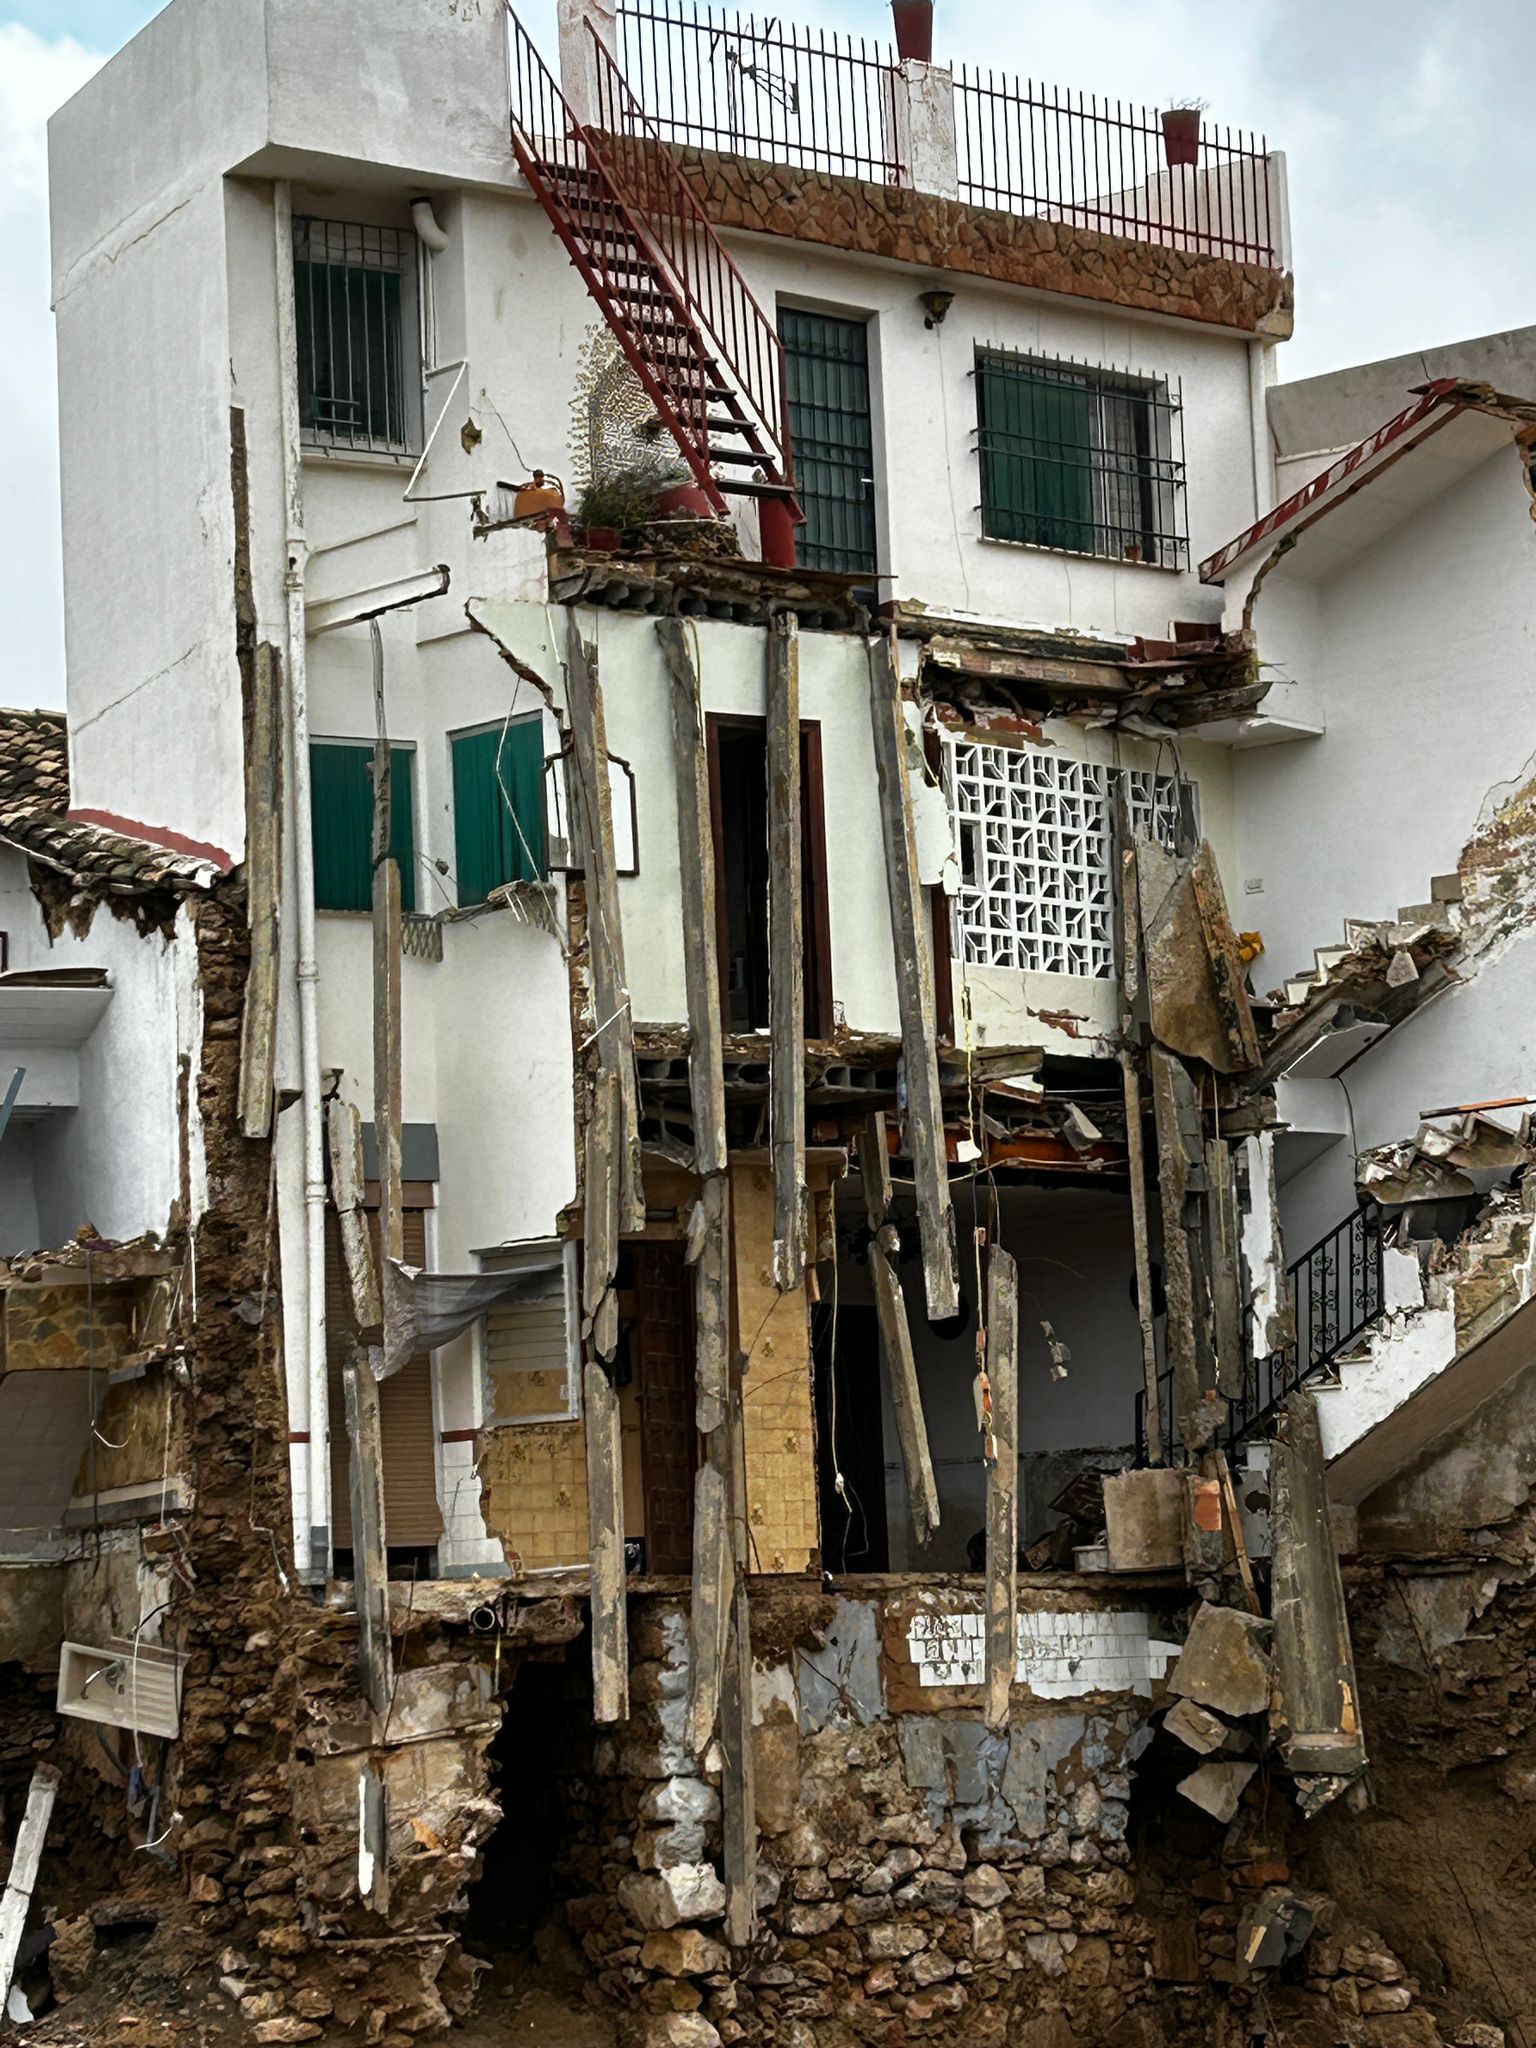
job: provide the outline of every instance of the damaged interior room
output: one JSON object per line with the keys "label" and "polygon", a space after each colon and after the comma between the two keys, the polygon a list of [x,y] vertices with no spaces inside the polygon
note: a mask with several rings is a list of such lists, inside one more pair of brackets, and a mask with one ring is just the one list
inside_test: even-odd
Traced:
{"label": "damaged interior room", "polygon": [[1533,762],[1525,668],[1536,619],[1536,327],[1286,380],[1296,305],[1285,155],[1196,107],[1141,107],[945,59],[948,9],[898,0],[873,37],[673,0],[563,0],[548,25],[501,1],[173,0],[51,118],[49,200],[59,392],[67,706],[0,712],[0,2028],[42,2048],[533,2039],[566,2048],[1529,2048],[1536,2039],[1536,1353]]}

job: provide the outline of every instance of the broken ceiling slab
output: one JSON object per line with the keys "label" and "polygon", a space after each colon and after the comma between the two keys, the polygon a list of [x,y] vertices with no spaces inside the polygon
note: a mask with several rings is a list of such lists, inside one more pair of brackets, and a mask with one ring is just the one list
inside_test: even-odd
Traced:
{"label": "broken ceiling slab", "polygon": [[1180,1698],[1170,1707],[1163,1719],[1163,1729],[1202,1757],[1225,1751],[1229,1755],[1243,1753],[1252,1748],[1252,1738],[1247,1730],[1232,1727],[1218,1715],[1188,1698]]}
{"label": "broken ceiling slab", "polygon": [[1201,1059],[1220,1074],[1242,1070],[1258,1064],[1258,1046],[1235,940],[1212,854],[1205,843],[1187,860],[1139,834],[1134,841],[1137,892],[1144,937],[1146,978],[1153,1034],[1160,1043],[1188,1057]]}
{"label": "broken ceiling slab", "polygon": [[1256,1761],[1208,1760],[1179,1783],[1179,1792],[1221,1823],[1229,1822],[1236,1813],[1244,1790],[1258,1769]]}
{"label": "broken ceiling slab", "polygon": [[1151,1467],[1104,1475],[1103,1502],[1110,1572],[1183,1569],[1187,1512],[1187,1489],[1183,1469],[1172,1467]]}
{"label": "broken ceiling slab", "polygon": [[1198,1609],[1178,1661],[1170,1675],[1169,1686],[1174,1693],[1236,1719],[1268,1710],[1274,1673],[1268,1653],[1269,1624],[1258,1616],[1205,1602]]}
{"label": "broken ceiling slab", "polygon": [[802,627],[834,631],[863,631],[869,616],[858,595],[869,579],[826,570],[786,569],[739,559],[715,559],[647,550],[618,554],[573,550],[553,551],[549,558],[549,588],[553,602],[653,614],[679,614],[762,626],[775,614],[794,613]]}

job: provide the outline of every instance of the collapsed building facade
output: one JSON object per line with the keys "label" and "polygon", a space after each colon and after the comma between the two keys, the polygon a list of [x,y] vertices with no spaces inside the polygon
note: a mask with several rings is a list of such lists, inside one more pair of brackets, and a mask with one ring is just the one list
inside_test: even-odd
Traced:
{"label": "collapsed building facade", "polygon": [[[204,1953],[210,1996],[259,2041],[405,2038],[469,2014],[484,1960],[559,1920],[593,2001],[647,2043],[1326,2041],[1489,2044],[1536,2021],[1536,1985],[1411,1901],[1432,1737],[1512,1816],[1529,1800],[1522,1613],[1529,1579],[1523,1067],[1531,747],[1520,731],[1535,350],[1519,335],[1287,388],[1270,366],[1292,320],[1283,160],[1249,140],[685,5],[562,5],[554,71],[513,14],[410,0],[322,17],[292,0],[174,1],[53,123],[70,714],[10,714],[0,740],[9,942],[0,1006],[15,1082],[5,1134],[0,1656],[21,2009],[66,2037],[93,1995]],[[1447,645],[1478,647],[1479,717],[1446,722]],[[69,1869],[48,1805],[108,1841],[95,1872]]]}

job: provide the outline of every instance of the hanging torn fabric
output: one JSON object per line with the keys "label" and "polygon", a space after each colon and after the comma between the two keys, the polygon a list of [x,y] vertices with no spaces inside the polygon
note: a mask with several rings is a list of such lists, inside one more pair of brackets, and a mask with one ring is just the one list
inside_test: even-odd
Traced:
{"label": "hanging torn fabric", "polygon": [[396,1260],[386,1261],[394,1276],[388,1321],[392,1322],[384,1349],[374,1351],[376,1377],[382,1380],[410,1358],[448,1343],[491,1309],[508,1302],[537,1303],[564,1296],[564,1260],[553,1256],[548,1262],[504,1272],[463,1274],[428,1272]]}

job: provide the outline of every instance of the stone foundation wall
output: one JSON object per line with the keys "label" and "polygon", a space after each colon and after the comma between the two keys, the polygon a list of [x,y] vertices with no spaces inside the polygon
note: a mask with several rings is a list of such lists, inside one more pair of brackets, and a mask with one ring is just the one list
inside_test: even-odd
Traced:
{"label": "stone foundation wall", "polygon": [[1179,317],[1285,340],[1293,330],[1293,298],[1290,274],[1096,231],[1073,224],[990,210],[894,186],[872,184],[796,167],[705,151],[676,152],[716,226],[772,234],[860,254]]}
{"label": "stone foundation wall", "polygon": [[[718,2041],[829,2048],[920,2039],[974,2043],[1137,2040],[1135,2011],[1156,1998],[1152,1924],[1138,1912],[1128,1835],[1132,1763],[1150,1737],[1150,1696],[1018,1701],[1006,1733],[989,1734],[976,1706],[888,1711],[904,1682],[879,1603],[808,1599],[787,1619],[764,1597],[756,1695],[761,1934],[745,1958],[730,1956],[720,1936],[718,1773],[698,1767],[681,1738],[687,1683],[686,1611],[676,1602],[635,1603],[631,1723],[599,1738],[577,1793],[579,1824],[570,1873],[581,1888],[569,1914],[602,1991],[626,2009],[639,2039],[711,2047]],[[795,1661],[771,1661],[796,1633],[804,1638]]]}

